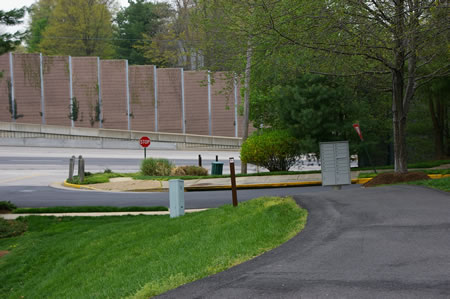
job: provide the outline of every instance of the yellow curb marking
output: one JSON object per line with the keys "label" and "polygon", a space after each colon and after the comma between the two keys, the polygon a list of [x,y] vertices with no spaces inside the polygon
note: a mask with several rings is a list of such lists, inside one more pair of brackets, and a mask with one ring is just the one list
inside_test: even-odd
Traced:
{"label": "yellow curb marking", "polygon": [[69,187],[81,189],[85,189],[97,191],[99,190],[93,187],[80,185],[68,183],[67,181],[64,181],[63,185],[66,187]]}
{"label": "yellow curb marking", "polygon": [[[236,185],[237,189],[260,188],[266,188],[270,187],[274,188],[279,187],[293,187],[298,186],[321,185],[323,181],[307,181],[305,182],[292,182],[280,183],[256,184],[240,185]],[[226,190],[231,189],[231,185],[222,185],[220,186],[195,186],[185,187],[184,190],[186,191],[211,190]],[[63,186],[69,187],[92,190],[97,191],[103,191],[93,187],[73,184],[68,183],[65,181]],[[374,178],[358,178],[356,179],[352,179],[351,182],[353,184],[364,184],[373,179]],[[432,179],[437,179],[450,177],[450,174],[443,175],[441,174],[429,174],[428,176]],[[167,188],[154,188],[156,189],[147,189],[150,191],[167,191]],[[129,192],[133,190],[126,190]],[[148,192],[146,190],[141,192]],[[162,187],[162,180],[161,183],[161,187]]]}

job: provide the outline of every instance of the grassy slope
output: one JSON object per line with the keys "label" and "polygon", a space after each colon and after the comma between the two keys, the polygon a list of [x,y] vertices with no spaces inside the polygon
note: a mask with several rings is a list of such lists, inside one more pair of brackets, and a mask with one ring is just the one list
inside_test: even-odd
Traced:
{"label": "grassy slope", "polygon": [[[450,169],[423,169],[419,170],[408,170],[411,171],[418,171],[423,172],[427,174],[444,174],[442,175],[450,174]],[[376,173],[370,172],[372,173],[360,173],[358,177],[361,178],[372,178],[378,175],[380,173]]]}
{"label": "grassy slope", "polygon": [[445,191],[450,192],[450,177],[445,178],[432,180],[430,180],[418,181],[409,183],[409,184],[426,186],[429,187]]}
{"label": "grassy slope", "polygon": [[305,225],[307,212],[299,208],[292,199],[264,198],[241,203],[237,209],[229,205],[199,213],[190,214],[172,220],[167,216],[137,216],[78,218],[67,217],[61,218],[32,216],[25,219],[30,229],[24,236],[0,240],[0,250],[9,250],[12,252],[0,259],[0,292],[3,298],[33,297],[60,298],[87,298],[124,297],[147,298],[152,295],[158,294],[183,284],[218,272],[256,256],[281,244],[299,232]]}

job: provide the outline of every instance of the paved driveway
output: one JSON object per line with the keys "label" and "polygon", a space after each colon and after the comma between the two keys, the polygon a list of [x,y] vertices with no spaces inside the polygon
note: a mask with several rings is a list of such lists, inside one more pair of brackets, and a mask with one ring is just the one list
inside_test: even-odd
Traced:
{"label": "paved driveway", "polygon": [[395,186],[305,194],[295,197],[296,201],[309,211],[308,223],[304,231],[278,248],[259,257],[231,269],[166,293],[161,296],[167,298],[366,298],[450,298],[450,195],[446,193],[425,188],[410,186]]}

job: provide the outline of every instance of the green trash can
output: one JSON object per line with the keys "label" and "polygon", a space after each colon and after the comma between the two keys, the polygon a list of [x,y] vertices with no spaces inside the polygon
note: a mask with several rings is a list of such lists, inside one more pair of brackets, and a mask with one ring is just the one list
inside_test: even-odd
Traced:
{"label": "green trash can", "polygon": [[224,162],[212,162],[211,176],[212,175],[222,175]]}

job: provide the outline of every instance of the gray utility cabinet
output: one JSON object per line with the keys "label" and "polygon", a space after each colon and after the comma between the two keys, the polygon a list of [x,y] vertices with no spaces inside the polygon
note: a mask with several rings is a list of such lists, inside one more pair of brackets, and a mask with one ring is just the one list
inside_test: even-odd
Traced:
{"label": "gray utility cabinet", "polygon": [[336,186],[345,185],[351,184],[350,160],[349,149],[349,145],[348,141],[339,141],[337,142],[321,142],[320,145],[321,170],[322,176],[322,185],[325,186],[332,185]]}
{"label": "gray utility cabinet", "polygon": [[184,198],[184,180],[175,179],[173,180],[169,180],[169,190],[170,218],[174,218],[185,215]]}

